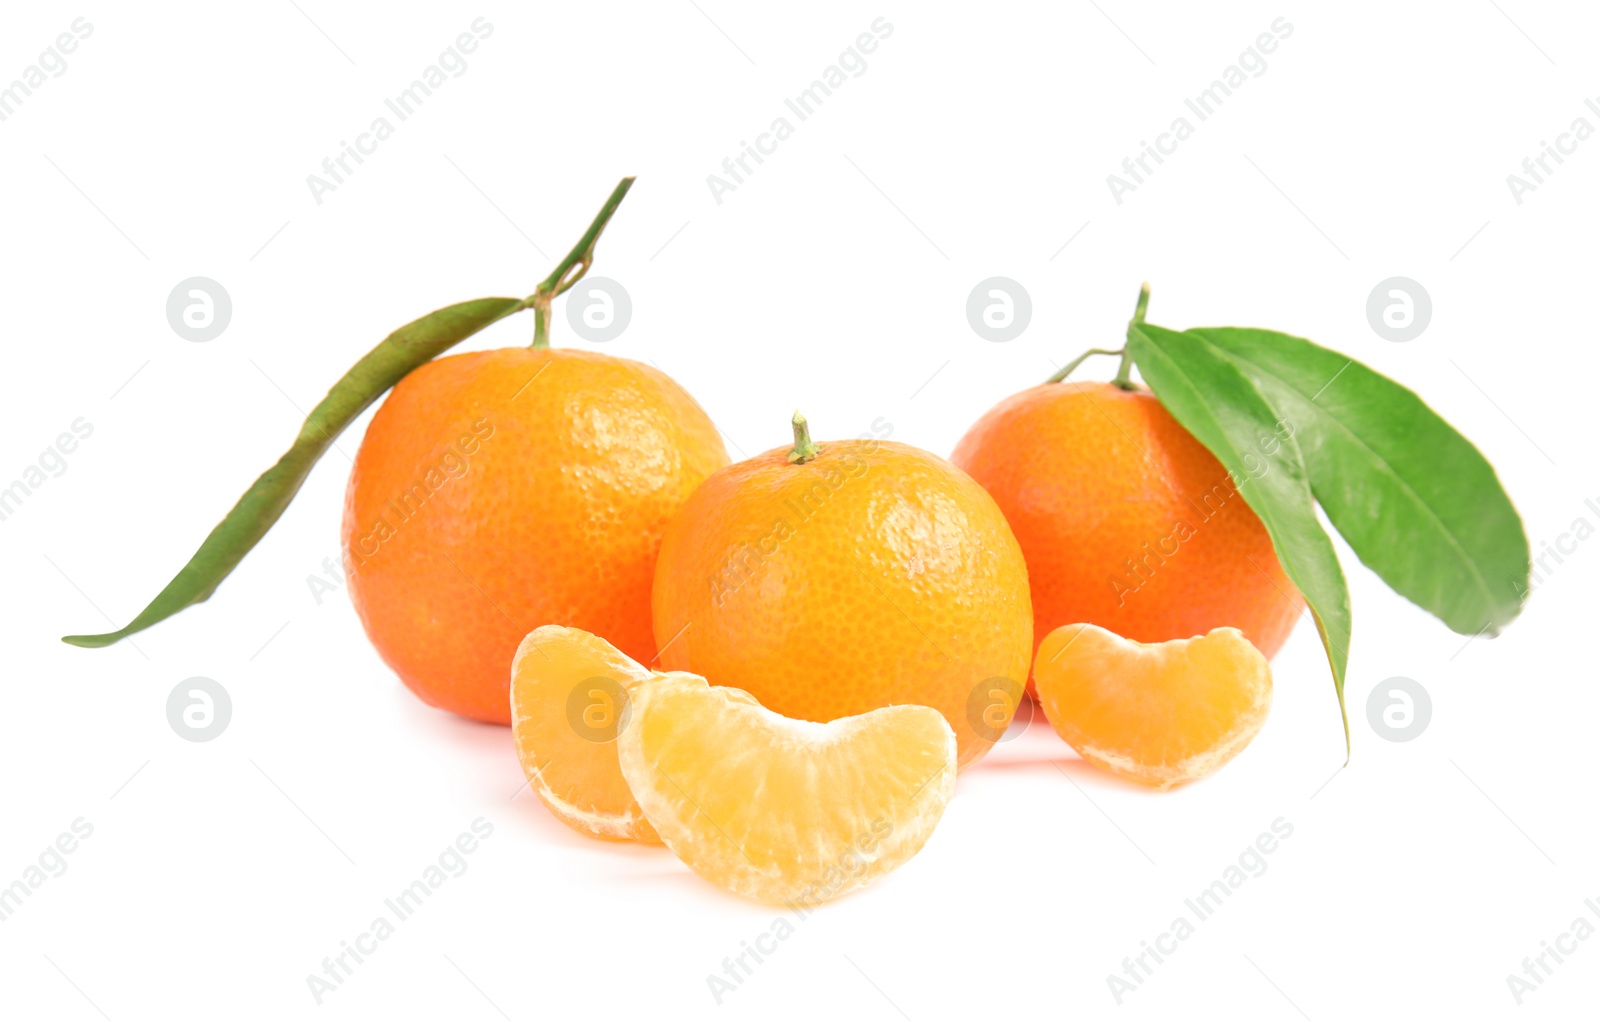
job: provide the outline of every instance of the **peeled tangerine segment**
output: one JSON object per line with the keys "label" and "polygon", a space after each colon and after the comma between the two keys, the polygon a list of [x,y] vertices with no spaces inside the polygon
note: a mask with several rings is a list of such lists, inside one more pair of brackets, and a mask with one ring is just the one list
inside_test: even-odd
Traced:
{"label": "peeled tangerine segment", "polygon": [[741,689],[708,686],[691,675],[665,675],[638,690],[632,719],[617,742],[622,771],[644,813],[665,844],[696,873],[738,895],[765,902],[808,907],[858,889],[910,859],[928,839],[951,796],[956,772],[957,739],[941,713],[925,706],[892,706],[822,724],[791,719],[767,710]]}
{"label": "peeled tangerine segment", "polygon": [[1227,763],[1253,739],[1269,714],[1273,683],[1267,659],[1235,628],[1217,628],[1202,636],[1150,644],[1131,641],[1094,625],[1072,624],[1055,629],[1041,644],[1033,671],[1042,708],[1055,730],[1087,761],[1134,781],[1164,789],[1208,775]]}
{"label": "peeled tangerine segment", "polygon": [[615,738],[619,729],[627,725],[634,690],[653,676],[650,671],[598,637],[582,630],[551,625],[535,629],[524,638],[513,660],[510,697],[514,745],[532,789],[557,817],[577,831],[596,837],[661,843],[631,794],[618,765]]}

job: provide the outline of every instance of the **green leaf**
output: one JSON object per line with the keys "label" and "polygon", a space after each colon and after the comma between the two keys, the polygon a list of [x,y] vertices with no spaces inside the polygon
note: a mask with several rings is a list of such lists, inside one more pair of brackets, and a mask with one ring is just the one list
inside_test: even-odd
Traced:
{"label": "green leaf", "polygon": [[332,387],[326,397],[310,412],[291,448],[255,481],[167,586],[126,626],[110,633],[64,636],[63,642],[88,649],[107,646],[208,598],[284,512],[318,460],[350,422],[412,370],[489,325],[528,306],[522,298],[488,298],[447,306],[397,329],[361,359]]}
{"label": "green leaf", "polygon": [[1487,459],[1463,436],[1431,410],[1415,393],[1344,355],[1288,334],[1247,328],[1209,328],[1184,331],[1199,342],[1230,358],[1259,388],[1296,433],[1317,501],[1360,559],[1393,589],[1463,634],[1496,633],[1519,614],[1529,582],[1530,553],[1522,522]]}
{"label": "green leaf", "polygon": [[309,414],[292,447],[250,487],[167,586],[126,626],[110,633],[64,636],[63,642],[85,648],[101,648],[148,627],[208,598],[281,516],[321,456],[355,417],[412,371],[495,322],[528,308],[535,310],[534,348],[546,347],[551,299],[572,287],[589,270],[600,235],[634,182],[633,176],[621,179],[578,243],[528,298],[484,298],[443,307],[394,331],[352,367]]}
{"label": "green leaf", "polygon": [[1242,496],[1265,525],[1283,569],[1304,596],[1316,622],[1332,671],[1349,749],[1349,729],[1343,694],[1351,630],[1351,611],[1346,583],[1332,543],[1317,518],[1306,464],[1294,435],[1280,432],[1280,416],[1264,394],[1226,354],[1195,337],[1135,320],[1129,324],[1127,351],[1158,399],[1229,471]]}

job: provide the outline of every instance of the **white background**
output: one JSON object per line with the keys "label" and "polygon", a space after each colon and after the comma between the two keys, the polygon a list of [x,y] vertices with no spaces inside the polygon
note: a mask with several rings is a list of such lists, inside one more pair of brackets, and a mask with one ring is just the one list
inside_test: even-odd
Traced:
{"label": "white background", "polygon": [[[507,729],[470,724],[423,706],[380,664],[340,589],[317,604],[305,580],[336,554],[343,485],[366,418],[339,440],[280,523],[210,602],[103,652],[69,648],[56,638],[128,621],[295,433],[303,410],[386,331],[437,306],[476,296],[530,293],[624,173],[640,180],[601,242],[596,273],[625,283],[635,318],[606,352],[655,361],[700,399],[739,458],[780,444],[797,405],[826,439],[892,422],[893,437],[944,454],[979,413],[1088,346],[1118,346],[1141,279],[1153,282],[1152,322],[1270,326],[1317,339],[1407,383],[1482,448],[1522,511],[1536,553],[1594,511],[1594,244],[1600,140],[1590,139],[1519,206],[1504,180],[1600,96],[1595,10],[1535,0],[1420,5],[991,3],[938,12],[913,4],[435,4],[272,0],[250,5],[10,4],[0,32],[0,83],[18,74],[80,15],[94,33],[0,128],[0,283],[5,327],[0,484],[18,477],[79,416],[95,431],[0,529],[6,643],[0,710],[0,885],[17,878],[79,816],[94,832],[0,929],[0,1014],[13,1017],[862,1017],[1012,1016],[1334,1018],[1355,1016],[1570,1017],[1600,996],[1600,938],[1588,940],[1517,1008],[1505,979],[1600,899],[1593,749],[1599,706],[1592,649],[1600,541],[1565,558],[1503,637],[1468,642],[1388,591],[1342,548],[1355,606],[1349,769],[1321,647],[1305,622],[1275,663],[1277,703],[1266,729],[1233,765],[1191,788],[1154,795],[1095,772],[1040,726],[963,775],[941,826],[921,854],[891,877],[810,917],[719,1007],[706,982],[778,915],[706,885],[664,850],[587,841],[559,824],[524,790]],[[1281,16],[1294,34],[1145,184],[1116,204],[1104,180]],[[339,190],[314,203],[305,181],[481,15],[494,34]],[[893,36],[736,191],[714,202],[705,181],[881,15]],[[494,835],[319,1008],[306,982],[480,816]],[[1119,1008],[1106,982],[1280,816],[1294,835]],[[1391,344],[1367,325],[1367,293],[1394,274],[1417,279],[1433,296],[1433,322],[1417,341]],[[164,316],[168,291],[194,274],[215,278],[232,294],[233,321],[212,343],[181,340]],[[1367,695],[1391,676],[1413,677],[1432,695],[1433,723],[1411,743],[1382,741],[1365,719]],[[1009,344],[980,340],[963,313],[976,281],[1011,276],[1032,294],[1033,322]],[[166,720],[167,693],[198,674],[231,693],[232,725],[209,744],[181,741]],[[527,343],[526,315],[474,337],[469,348]],[[580,346],[559,305],[553,343]]]}

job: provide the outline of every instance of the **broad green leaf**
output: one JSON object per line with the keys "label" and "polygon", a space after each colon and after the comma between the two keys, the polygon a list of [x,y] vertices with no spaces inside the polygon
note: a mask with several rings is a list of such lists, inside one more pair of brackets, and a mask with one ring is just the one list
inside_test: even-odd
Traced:
{"label": "broad green leaf", "polygon": [[1179,422],[1218,458],[1229,472],[1241,494],[1266,527],[1281,565],[1305,598],[1315,620],[1331,666],[1348,748],[1349,732],[1343,697],[1350,639],[1351,611],[1346,583],[1333,546],[1317,517],[1305,462],[1293,434],[1284,435],[1279,426],[1280,415],[1262,392],[1227,355],[1195,337],[1137,321],[1129,324],[1127,350],[1154,394]]}
{"label": "broad green leaf", "polygon": [[1288,334],[1248,328],[1207,328],[1184,331],[1198,341],[1231,358],[1293,428],[1307,466],[1314,495],[1359,558],[1395,590],[1462,634],[1496,633],[1519,614],[1529,582],[1530,554],[1522,523],[1490,464],[1467,439],[1434,413],[1415,393],[1344,355]]}

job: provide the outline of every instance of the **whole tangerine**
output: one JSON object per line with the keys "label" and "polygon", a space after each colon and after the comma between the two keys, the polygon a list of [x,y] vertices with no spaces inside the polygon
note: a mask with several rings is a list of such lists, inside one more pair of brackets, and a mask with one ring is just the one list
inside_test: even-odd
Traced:
{"label": "whole tangerine", "polygon": [[1236,627],[1268,658],[1280,650],[1304,608],[1304,601],[1279,564],[1266,528],[1240,495],[1231,474],[1148,390],[1111,384],[1049,382],[1010,396],[980,418],[956,446],[951,458],[991,494],[1008,519],[1027,560],[1037,634],[1041,639],[1063,625],[1091,623],[1135,642],[1154,643],[1206,634],[1217,628]]}
{"label": "whole tangerine", "polygon": [[692,672],[718,685],[742,688],[780,715],[822,723],[891,705],[920,704],[940,710],[957,736],[959,763],[964,768],[988,750],[1010,720],[1027,675],[1034,641],[1027,572],[1021,551],[996,503],[970,478],[943,458],[898,442],[869,438],[812,444],[803,417],[795,416],[796,448],[779,447],[714,473],[688,500],[663,537],[653,592],[654,625],[663,668]]}
{"label": "whole tangerine", "polygon": [[656,556],[667,522],[701,481],[729,461],[719,433],[699,404],[672,379],[651,366],[594,352],[536,347],[471,352],[435,359],[405,376],[377,411],[357,452],[347,491],[342,533],[350,595],[368,636],[383,659],[423,701],[473,719],[509,724],[511,662],[524,634],[545,623],[576,627],[603,637],[639,663],[655,659],[649,599]]}

